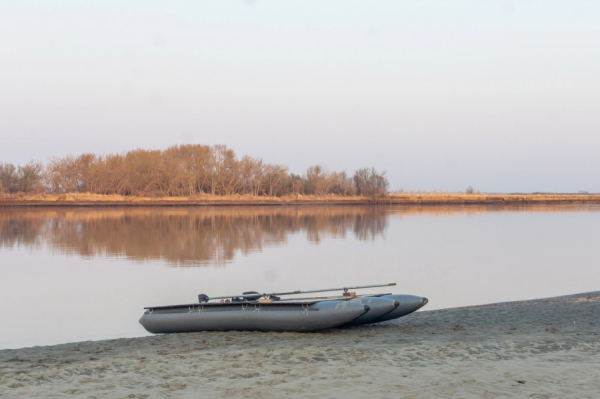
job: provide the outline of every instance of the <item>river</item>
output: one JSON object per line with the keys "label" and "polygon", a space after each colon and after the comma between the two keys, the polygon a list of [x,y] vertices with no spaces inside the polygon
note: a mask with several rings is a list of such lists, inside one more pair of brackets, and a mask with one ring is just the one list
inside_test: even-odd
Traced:
{"label": "river", "polygon": [[214,296],[253,290],[265,292],[396,282],[396,288],[372,291],[414,294],[430,298],[425,310],[572,294],[600,290],[600,205],[561,205],[557,206],[285,206],[132,208],[29,208],[0,210],[0,348],[14,348],[77,341],[148,335],[138,322],[145,306],[196,302],[199,292]]}

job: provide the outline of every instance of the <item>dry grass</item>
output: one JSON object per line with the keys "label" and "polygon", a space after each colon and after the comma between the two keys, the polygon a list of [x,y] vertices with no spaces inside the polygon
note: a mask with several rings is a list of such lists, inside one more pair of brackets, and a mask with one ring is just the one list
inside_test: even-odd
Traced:
{"label": "dry grass", "polygon": [[409,193],[405,194],[388,194],[389,201],[396,204],[470,204],[511,203],[527,203],[531,204],[540,203],[600,203],[600,194],[554,194],[550,193],[532,194],[470,194],[448,193],[428,193],[422,194]]}
{"label": "dry grass", "polygon": [[207,194],[194,197],[148,197],[73,193],[69,194],[0,195],[0,206],[16,206],[41,205],[45,206],[92,205],[163,205],[167,206],[184,205],[272,205],[295,204],[338,204],[342,205],[369,204],[376,202],[382,204],[417,205],[520,204],[600,203],[600,195],[596,194],[467,194],[445,193],[414,193],[390,194],[375,201],[369,198],[354,196],[349,197],[332,195],[326,196],[300,196],[264,197],[247,195],[215,196]]}
{"label": "dry grass", "polygon": [[81,193],[72,193],[68,194],[46,194],[24,195],[10,195],[0,196],[0,205],[19,205],[23,204],[42,205],[74,205],[78,204],[85,205],[106,205],[110,204],[127,205],[179,205],[188,204],[192,205],[247,204],[275,204],[298,203],[366,203],[370,200],[362,197],[325,196],[321,197],[313,196],[294,196],[271,197],[244,195],[218,196],[208,194],[192,197],[149,197],[93,194]]}

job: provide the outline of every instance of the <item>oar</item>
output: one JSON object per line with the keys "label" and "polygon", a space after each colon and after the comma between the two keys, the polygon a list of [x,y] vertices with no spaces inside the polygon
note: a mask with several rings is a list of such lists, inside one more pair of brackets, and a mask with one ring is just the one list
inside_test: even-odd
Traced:
{"label": "oar", "polygon": [[321,289],[315,290],[304,290],[281,292],[267,293],[259,294],[261,293],[256,293],[241,295],[232,295],[226,296],[210,297],[210,299],[225,299],[237,297],[238,298],[252,297],[263,296],[263,297],[288,295],[303,294],[321,292],[337,291],[342,290],[346,292],[351,289],[361,289],[379,287],[395,286],[397,283],[389,283],[387,284],[364,285],[362,286],[352,286],[336,288]]}

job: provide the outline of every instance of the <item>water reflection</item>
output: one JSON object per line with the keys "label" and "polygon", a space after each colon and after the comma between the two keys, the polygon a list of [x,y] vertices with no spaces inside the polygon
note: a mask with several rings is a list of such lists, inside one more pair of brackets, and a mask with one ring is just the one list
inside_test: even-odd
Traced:
{"label": "water reflection", "polygon": [[432,216],[454,215],[458,213],[471,215],[490,212],[527,212],[588,211],[599,209],[592,205],[569,206],[469,206],[353,207],[335,206],[267,207],[137,208],[99,208],[91,209],[71,208],[0,210],[0,248],[26,247],[32,249],[38,249],[46,246],[61,253],[74,253],[86,258],[99,256],[118,257],[134,260],[161,260],[173,265],[185,266],[224,265],[233,260],[238,253],[245,254],[261,250],[265,247],[284,245],[291,234],[300,233],[305,234],[308,241],[318,245],[324,238],[344,238],[350,233],[359,240],[373,240],[383,235],[388,225],[390,217],[426,214]]}
{"label": "water reflection", "polygon": [[0,246],[6,248],[20,246],[39,248],[43,244],[65,253],[75,253],[85,257],[105,256],[120,257],[137,260],[163,260],[173,265],[190,266],[208,264],[222,265],[234,259],[236,253],[247,254],[265,247],[285,244],[290,234],[304,232],[309,242],[317,244],[325,237],[344,237],[351,231],[359,240],[372,240],[383,233],[387,225],[386,212],[377,208],[339,207],[281,208],[250,207],[246,208],[196,208],[96,209],[0,211]]}

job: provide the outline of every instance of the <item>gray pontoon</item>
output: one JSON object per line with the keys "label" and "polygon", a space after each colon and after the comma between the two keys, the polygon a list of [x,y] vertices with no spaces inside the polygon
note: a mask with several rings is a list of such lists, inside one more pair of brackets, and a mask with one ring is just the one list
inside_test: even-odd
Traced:
{"label": "gray pontoon", "polygon": [[414,312],[424,306],[428,303],[428,299],[423,297],[411,295],[384,295],[378,298],[385,298],[391,300],[395,300],[399,305],[395,309],[373,321],[375,323],[381,322],[398,318],[409,314]]}
{"label": "gray pontoon", "polygon": [[249,302],[211,303],[164,307],[149,308],[140,319],[140,323],[151,333],[166,333],[208,331],[243,330],[266,331],[293,331],[306,332],[335,327],[348,322],[364,314],[369,310],[369,306],[359,303],[346,301],[296,302],[281,302],[261,303],[257,301],[247,301]]}
{"label": "gray pontoon", "polygon": [[366,296],[347,300],[350,302],[354,302],[369,306],[370,310],[366,313],[347,323],[349,325],[356,325],[369,324],[374,322],[378,319],[394,311],[399,306],[399,302],[388,298]]}

